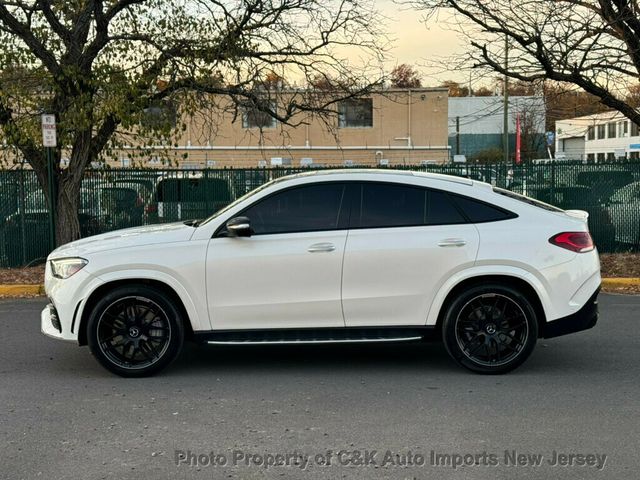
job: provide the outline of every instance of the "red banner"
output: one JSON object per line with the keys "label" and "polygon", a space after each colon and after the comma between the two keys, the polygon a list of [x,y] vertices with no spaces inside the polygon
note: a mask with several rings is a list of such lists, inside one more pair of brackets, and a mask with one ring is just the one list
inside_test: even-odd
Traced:
{"label": "red banner", "polygon": [[517,113],[516,118],[516,130],[515,161],[516,165],[521,163],[521,130],[520,115],[521,114]]}

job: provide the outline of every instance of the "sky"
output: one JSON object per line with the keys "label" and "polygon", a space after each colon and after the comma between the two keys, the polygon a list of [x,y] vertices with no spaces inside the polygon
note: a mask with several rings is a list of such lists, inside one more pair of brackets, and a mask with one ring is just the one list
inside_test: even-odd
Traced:
{"label": "sky", "polygon": [[376,6],[380,12],[389,18],[387,29],[394,42],[389,54],[388,64],[392,67],[396,64],[406,63],[418,67],[423,74],[423,85],[432,86],[439,82],[449,79],[461,82],[468,83],[468,72],[443,71],[429,66],[430,62],[464,52],[466,48],[465,42],[445,25],[445,21],[449,16],[445,13],[440,13],[439,19],[430,19],[426,24],[423,13],[407,7],[397,5],[391,0],[375,0]]}

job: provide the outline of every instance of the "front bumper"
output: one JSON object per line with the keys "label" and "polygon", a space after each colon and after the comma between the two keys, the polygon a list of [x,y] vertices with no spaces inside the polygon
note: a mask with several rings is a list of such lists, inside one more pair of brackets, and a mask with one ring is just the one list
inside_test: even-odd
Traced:
{"label": "front bumper", "polygon": [[65,338],[62,332],[62,328],[59,317],[54,305],[50,303],[43,309],[40,316],[41,320],[41,330],[43,334],[53,338],[67,340],[73,340],[75,339]]}
{"label": "front bumper", "polygon": [[598,308],[598,303],[597,298],[600,290],[599,286],[594,293],[580,310],[568,316],[557,319],[546,323],[543,328],[542,338],[552,338],[589,329],[595,326],[599,317]]}
{"label": "front bumper", "polygon": [[83,269],[67,279],[63,280],[53,277],[51,273],[49,262],[47,262],[45,273],[45,292],[51,303],[45,307],[41,313],[41,332],[50,337],[63,340],[78,341],[78,331],[80,327],[80,319],[85,301],[89,293],[104,282]]}

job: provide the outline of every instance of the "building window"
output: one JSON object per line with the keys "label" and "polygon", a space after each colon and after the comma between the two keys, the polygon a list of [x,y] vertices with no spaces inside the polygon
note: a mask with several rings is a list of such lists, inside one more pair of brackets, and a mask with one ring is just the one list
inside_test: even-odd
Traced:
{"label": "building window", "polygon": [[600,152],[602,153],[597,153],[597,162],[603,162],[605,159],[605,153]]}
{"label": "building window", "polygon": [[595,161],[595,155],[594,153],[591,153],[587,154],[587,162],[590,163],[594,163]]}
{"label": "building window", "polygon": [[366,98],[364,99],[351,99],[341,102],[339,106],[339,127],[344,128],[373,127],[373,102],[371,98]]}
{"label": "building window", "polygon": [[628,129],[629,123],[628,121],[623,121],[622,123],[621,121],[621,126],[620,130],[621,134],[622,137],[626,137],[628,133]]}
{"label": "building window", "polygon": [[597,128],[597,139],[602,139],[606,138],[606,128],[604,124],[602,125],[598,125]]}
{"label": "building window", "polygon": [[632,122],[631,125],[631,135],[632,137],[639,136],[640,134],[639,129],[640,131],[640,126]]}
{"label": "building window", "polygon": [[612,122],[607,124],[608,134],[608,138],[616,138],[616,123],[614,122]]}
{"label": "building window", "polygon": [[[254,128],[264,129],[269,128],[275,128],[277,124],[276,119],[268,113],[255,108],[245,108],[242,115],[242,122],[243,128],[249,129]],[[275,110],[275,105],[271,105],[271,109]]]}
{"label": "building window", "polygon": [[615,153],[613,152],[608,152],[606,158],[607,161],[615,161]]}
{"label": "building window", "polygon": [[590,140],[594,140],[595,138],[595,127],[593,126],[589,126],[588,128],[587,135],[587,139]]}

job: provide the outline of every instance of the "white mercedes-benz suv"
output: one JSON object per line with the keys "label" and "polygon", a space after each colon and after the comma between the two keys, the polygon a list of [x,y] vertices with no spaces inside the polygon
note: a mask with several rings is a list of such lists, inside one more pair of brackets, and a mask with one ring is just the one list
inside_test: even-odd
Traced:
{"label": "white mercedes-benz suv", "polygon": [[185,339],[213,343],[247,344],[258,343],[386,342],[420,341],[440,335],[451,357],[465,368],[482,373],[504,373],[520,365],[531,353],[539,337],[549,338],[590,328],[597,322],[597,297],[601,281],[598,256],[589,233],[585,211],[566,211],[483,183],[457,177],[392,170],[332,170],[299,174],[275,180],[244,196],[206,220],[120,230],[76,241],[56,249],[46,260],[45,289],[51,303],[41,313],[41,329],[46,335],[87,345],[101,364],[121,376],[145,376],[159,371],[177,357]]}

